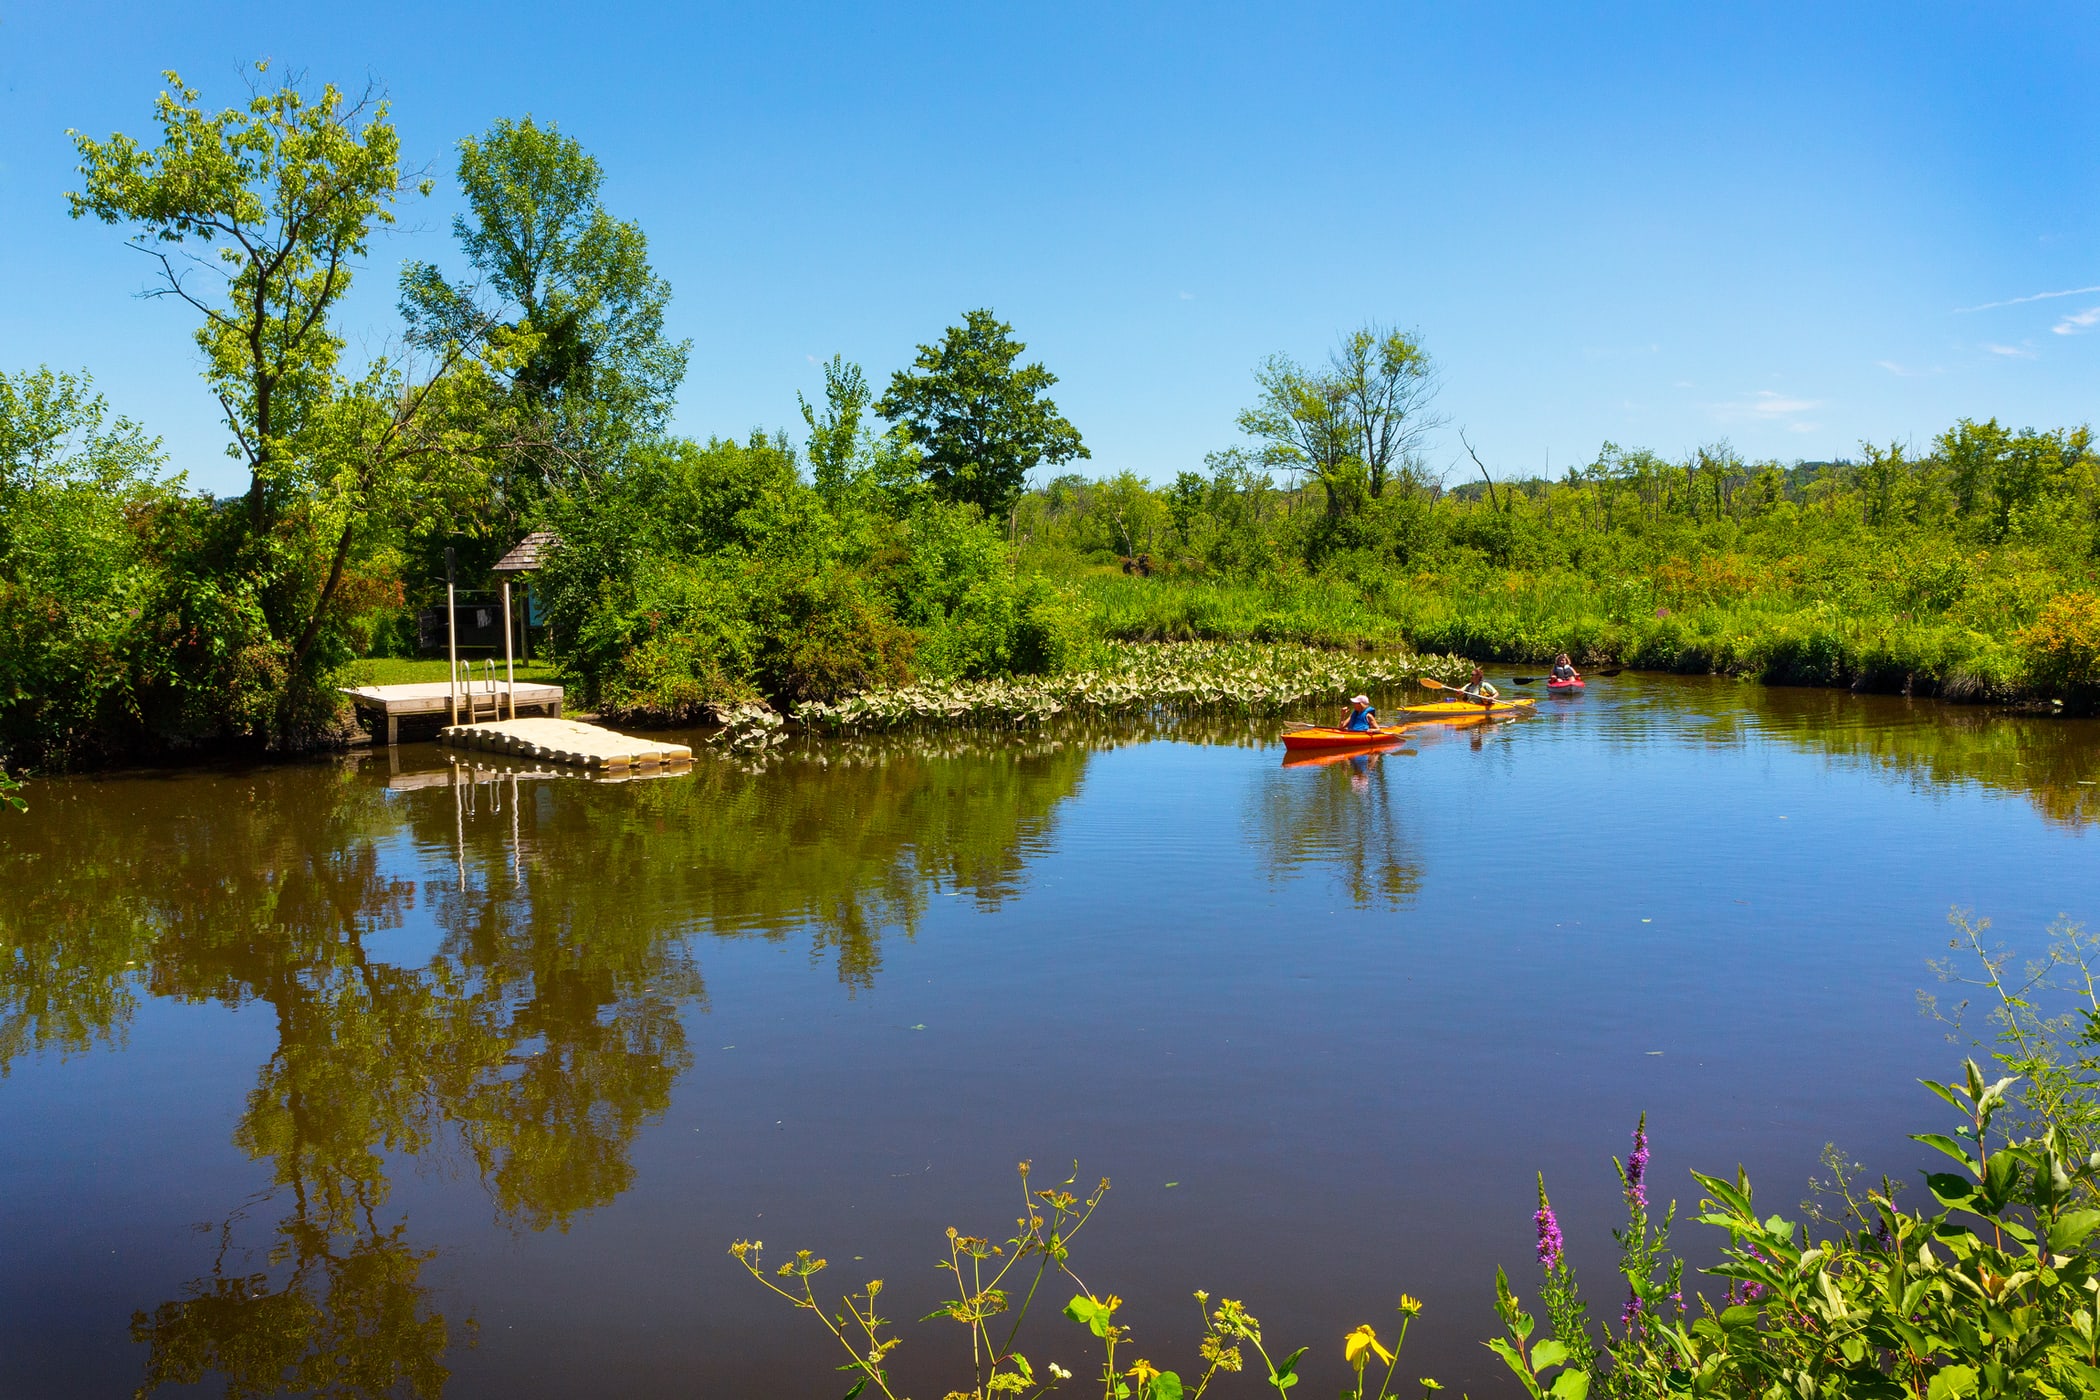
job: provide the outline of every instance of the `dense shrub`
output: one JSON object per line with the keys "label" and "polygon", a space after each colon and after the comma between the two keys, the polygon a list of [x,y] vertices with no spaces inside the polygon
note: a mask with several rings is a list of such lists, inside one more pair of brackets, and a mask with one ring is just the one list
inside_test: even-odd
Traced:
{"label": "dense shrub", "polygon": [[565,659],[591,704],[631,719],[689,720],[760,696],[782,707],[908,683],[917,674],[978,677],[1053,672],[1083,663],[1097,633],[1086,600],[1035,576],[1014,576],[1007,542],[975,509],[850,475],[824,496],[800,479],[793,453],[778,439],[756,436],[745,442],[673,443],[654,448],[556,505],[560,540],[542,580]]}
{"label": "dense shrub", "polygon": [[1076,590],[1055,585],[1038,575],[1018,576],[998,573],[979,579],[967,589],[952,612],[933,630],[925,652],[927,674],[944,678],[982,679],[1006,675],[1053,675],[1087,665],[1095,653],[1098,634],[1094,609]]}
{"label": "dense shrub", "polygon": [[2033,684],[2043,689],[2072,691],[2088,702],[2100,688],[2100,596],[2082,590],[2063,594],[2044,605],[2037,620],[2019,634],[2018,643]]}

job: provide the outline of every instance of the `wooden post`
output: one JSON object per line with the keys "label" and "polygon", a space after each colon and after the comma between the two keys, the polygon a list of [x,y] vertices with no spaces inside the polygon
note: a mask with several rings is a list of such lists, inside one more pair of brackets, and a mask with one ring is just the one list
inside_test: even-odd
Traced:
{"label": "wooden post", "polygon": [[509,697],[509,718],[516,720],[515,680],[512,644],[513,619],[510,580],[506,574],[502,587],[502,604],[504,616],[507,693]]}
{"label": "wooden post", "polygon": [[447,576],[447,618],[449,723],[456,726],[459,722],[459,700],[457,667],[455,573],[456,564],[454,547],[447,546],[445,552]]}

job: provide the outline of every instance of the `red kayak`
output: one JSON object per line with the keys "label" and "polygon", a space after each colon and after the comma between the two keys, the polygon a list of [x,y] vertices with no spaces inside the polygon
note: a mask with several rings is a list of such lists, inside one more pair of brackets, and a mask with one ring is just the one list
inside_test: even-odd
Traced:
{"label": "red kayak", "polygon": [[1568,680],[1549,680],[1547,686],[1548,692],[1561,693],[1580,693],[1584,688],[1584,682],[1580,677]]}
{"label": "red kayak", "polygon": [[1398,729],[1360,731],[1326,727],[1312,727],[1285,733],[1282,738],[1285,749],[1295,751],[1312,751],[1363,748],[1377,745],[1401,742],[1406,736]]}

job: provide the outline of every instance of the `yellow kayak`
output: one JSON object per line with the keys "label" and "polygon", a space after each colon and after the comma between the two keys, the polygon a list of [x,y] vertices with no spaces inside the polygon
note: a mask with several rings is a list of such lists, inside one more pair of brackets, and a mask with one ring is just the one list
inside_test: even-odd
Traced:
{"label": "yellow kayak", "polygon": [[1405,715],[1411,720],[1460,719],[1499,715],[1515,715],[1529,712],[1536,703],[1530,696],[1495,700],[1490,706],[1474,701],[1438,701],[1406,706],[1387,712],[1394,715]]}

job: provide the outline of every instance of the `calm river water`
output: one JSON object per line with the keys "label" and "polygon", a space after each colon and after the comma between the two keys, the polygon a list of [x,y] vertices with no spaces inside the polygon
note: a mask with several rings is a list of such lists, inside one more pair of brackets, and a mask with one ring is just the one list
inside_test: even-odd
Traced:
{"label": "calm river water", "polygon": [[[943,1227],[1003,1238],[1015,1212],[1014,1164],[1115,1185],[1073,1261],[1093,1291],[1123,1295],[1139,1354],[1188,1370],[1197,1287],[1244,1300],[1286,1350],[1310,1342],[1307,1394],[1332,1394],[1348,1327],[1389,1321],[1402,1289],[1426,1300],[1401,1369],[1499,1395],[1486,1351],[1495,1264],[1532,1293],[1533,1172],[1545,1170],[1595,1310],[1615,1314],[1613,1163],[1645,1108],[1654,1140],[1653,1195],[1697,1201],[1686,1169],[1748,1167],[1770,1207],[1794,1213],[1827,1141],[1879,1170],[1919,1165],[1905,1133],[1943,1126],[1917,1078],[1953,1073],[1961,1049],[1917,1005],[1960,905],[2036,952],[2055,918],[2100,916],[2100,728],[1880,698],[1627,676],[1493,730],[1430,732],[1378,760],[1285,768],[1272,724],[1067,728],[1011,742],[940,738],[790,749],[757,766],[705,755],[690,777],[612,785],[461,770],[427,745],[340,762],[32,784],[30,815],[0,821],[0,1396],[168,1394],[836,1396],[845,1389],[814,1319],[763,1293],[725,1252],[740,1237],[824,1254],[841,1289],[881,1275],[887,1315],[914,1320],[942,1299]],[[959,1328],[925,1323],[893,1358],[912,1394],[965,1383]],[[1087,1373],[1058,1293],[1026,1351]],[[1678,1240],[1699,1261],[1711,1245],[1689,1224]]]}

